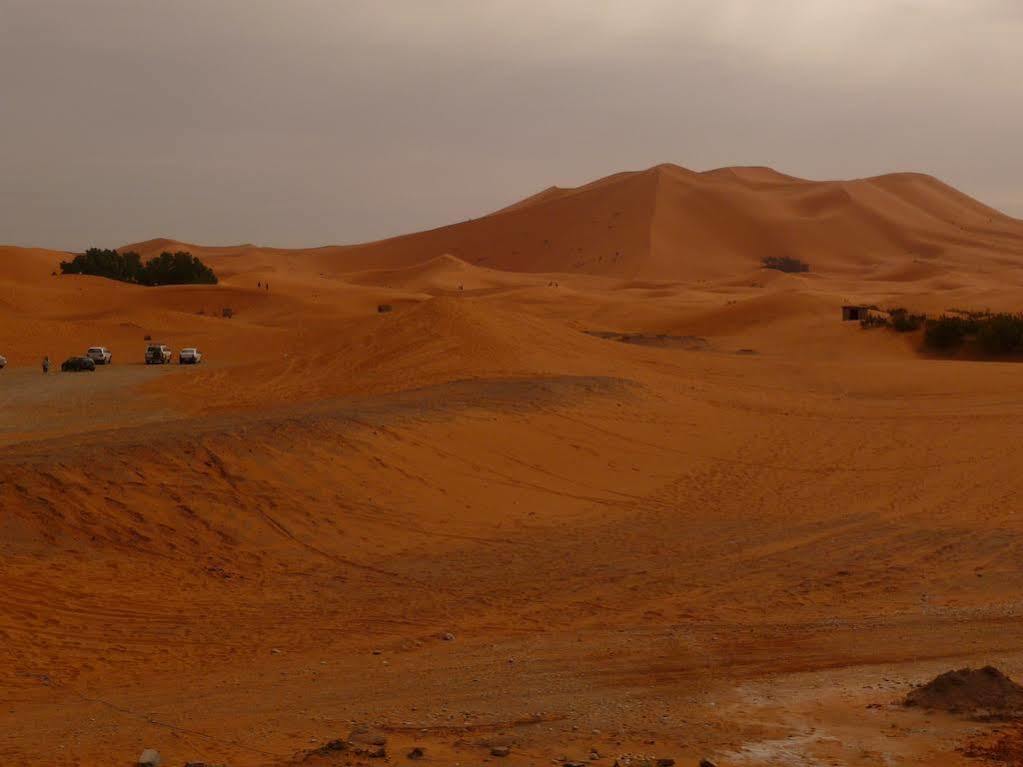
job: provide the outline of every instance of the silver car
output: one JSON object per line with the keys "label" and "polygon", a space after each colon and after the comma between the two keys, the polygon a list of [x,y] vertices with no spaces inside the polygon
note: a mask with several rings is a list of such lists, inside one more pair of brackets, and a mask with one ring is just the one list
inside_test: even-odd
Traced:
{"label": "silver car", "polygon": [[112,353],[105,347],[98,346],[96,347],[90,347],[87,351],[85,356],[86,356],[93,360],[96,365],[107,365],[112,364]]}

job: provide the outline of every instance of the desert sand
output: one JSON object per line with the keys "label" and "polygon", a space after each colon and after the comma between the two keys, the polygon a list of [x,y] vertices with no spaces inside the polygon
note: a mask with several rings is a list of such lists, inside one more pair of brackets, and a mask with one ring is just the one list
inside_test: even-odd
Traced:
{"label": "desert sand", "polygon": [[[910,688],[950,669],[991,665],[1022,678],[1023,367],[1014,362],[935,359],[918,352],[919,338],[840,321],[843,303],[864,303],[937,313],[950,308],[1018,310],[1023,282],[1023,225],[928,176],[906,173],[835,183],[801,180],[764,168],[728,168],[704,173],[663,165],[569,189],[555,187],[477,220],[373,243],[291,251],[248,244],[216,248],[161,239],[124,246],[146,255],[188,249],[218,271],[220,285],[150,288],[58,272],[65,252],[0,247],[0,421],[0,759],[4,764],[129,765],[148,746],[172,765],[203,761],[240,767],[347,763],[352,753],[305,755],[362,724],[387,736],[388,763],[402,764],[413,745],[425,749],[424,764],[543,765],[566,758],[609,767],[625,754],[672,758],[681,765],[966,765],[965,745],[1014,736],[1010,726],[898,705]],[[40,358],[58,361],[98,343],[111,348],[115,364],[91,374],[40,374]],[[145,367],[144,337],[205,352],[200,367]],[[698,337],[700,344],[620,343],[599,332]],[[802,275],[761,269],[764,256],[799,256],[813,267]]]}

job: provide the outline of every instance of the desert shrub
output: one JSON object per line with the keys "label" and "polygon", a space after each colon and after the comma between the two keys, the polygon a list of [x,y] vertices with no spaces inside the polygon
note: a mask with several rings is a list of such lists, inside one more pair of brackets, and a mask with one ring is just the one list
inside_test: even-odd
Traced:
{"label": "desert shrub", "polygon": [[980,311],[955,308],[947,310],[947,314],[956,314],[961,315],[971,320],[981,320],[986,319],[992,316],[991,312],[986,310]]}
{"label": "desert shrub", "polygon": [[943,315],[936,319],[928,320],[925,327],[924,340],[925,346],[938,351],[949,351],[959,348],[965,341],[967,337],[975,333],[977,329],[977,321],[958,316],[948,315]]}
{"label": "desert shrub", "polygon": [[786,256],[784,257],[770,256],[762,259],[762,267],[777,270],[789,273],[795,273],[810,272],[810,265],[799,259]]}
{"label": "desert shrub", "polygon": [[872,312],[868,312],[865,317],[860,320],[861,327],[869,329],[871,328],[886,327],[890,325],[888,318],[881,314]]}
{"label": "desert shrub", "polygon": [[969,342],[978,350],[991,356],[1002,356],[1023,353],[1023,314],[976,312],[961,311],[957,315],[945,314],[935,320],[927,320],[924,337],[925,346],[938,351],[947,351],[954,350]]}
{"label": "desert shrub", "polygon": [[61,272],[65,274],[81,274],[105,277],[110,279],[147,285],[190,284],[217,284],[217,278],[213,270],[189,253],[181,251],[175,253],[165,252],[143,264],[138,253],[129,251],[124,253],[111,249],[91,248],[69,260],[60,263]]}
{"label": "desert shrub", "polygon": [[126,282],[139,282],[142,272],[142,265],[140,257],[136,252],[129,252],[121,253],[112,249],[89,248],[83,253],[77,255],[70,261],[65,261],[60,263],[61,272],[65,274],[81,274],[99,276]]}
{"label": "desert shrub", "polygon": [[912,314],[904,308],[890,310],[891,326],[896,332],[912,332],[920,329],[924,324],[927,316],[920,314]]}
{"label": "desert shrub", "polygon": [[1023,351],[1023,315],[1017,314],[996,314],[980,322],[976,337],[977,343],[981,350],[988,354],[995,355],[1004,355],[1016,353]]}
{"label": "desert shrub", "polygon": [[217,284],[217,278],[212,269],[204,264],[200,259],[187,252],[179,251],[174,253],[164,252],[144,264],[139,282],[148,285],[193,284]]}

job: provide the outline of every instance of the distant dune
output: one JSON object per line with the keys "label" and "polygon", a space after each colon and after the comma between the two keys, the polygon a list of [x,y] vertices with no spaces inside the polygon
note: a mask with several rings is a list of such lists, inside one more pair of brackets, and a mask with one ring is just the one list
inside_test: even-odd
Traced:
{"label": "distant dune", "polygon": [[252,246],[206,247],[164,239],[124,246],[148,256],[163,250],[186,249],[209,258],[226,271],[234,271],[243,256],[248,269],[255,269],[272,255],[278,265],[289,256],[305,254],[319,270],[331,273],[362,270],[406,268],[447,254],[473,265],[514,272],[567,273],[647,280],[717,279],[757,269],[764,256],[794,256],[809,262],[815,271],[860,274],[915,257],[946,265],[978,265],[1023,256],[1023,222],[1004,215],[932,177],[913,173],[899,173],[848,181],[807,181],[763,167],[730,167],[699,173],[666,163],[643,171],[619,173],[576,188],[552,187],[487,216],[436,229],[358,245],[291,250]]}

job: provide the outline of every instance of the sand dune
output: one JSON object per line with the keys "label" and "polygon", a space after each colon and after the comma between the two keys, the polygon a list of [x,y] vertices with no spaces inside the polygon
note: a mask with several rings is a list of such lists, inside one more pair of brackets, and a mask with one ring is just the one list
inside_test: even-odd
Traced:
{"label": "sand dune", "polygon": [[766,168],[724,168],[698,173],[668,163],[644,171],[619,173],[576,188],[552,187],[482,218],[373,243],[294,250],[243,245],[209,247],[163,238],[123,246],[147,258],[166,250],[188,250],[211,262],[226,279],[281,278],[296,271],[333,275],[358,271],[408,269],[447,255],[471,265],[503,271],[587,275],[644,280],[718,280],[757,269],[765,256],[794,256],[809,262],[817,272],[863,274],[893,260],[924,259],[943,267],[1006,268],[1023,254],[1023,222],[1010,218],[928,175],[898,173],[850,181],[807,181]]}
{"label": "sand dune", "polygon": [[408,266],[447,253],[471,263],[504,270],[603,275],[636,279],[684,280],[725,278],[739,270],[755,270],[764,256],[785,255],[803,258],[819,271],[860,273],[891,258],[920,257],[953,264],[997,263],[999,255],[1019,256],[1023,251],[1023,224],[996,212],[927,175],[897,174],[854,181],[812,182],[789,177],[769,169],[731,168],[699,174],[669,164],[640,172],[620,174],[574,189],[551,189],[481,219],[385,241],[323,252],[324,260],[364,269],[369,265]]}
{"label": "sand dune", "polygon": [[849,181],[807,181],[766,168],[725,168],[699,173],[666,163],[644,171],[616,174],[576,188],[551,188],[482,218],[374,243],[291,251],[245,245],[209,248],[163,239],[125,246],[148,256],[164,250],[187,249],[211,260],[227,275],[303,268],[333,274],[347,271],[408,268],[448,255],[473,265],[506,271],[594,275],[647,280],[723,279],[742,271],[755,270],[765,256],[794,256],[810,262],[817,272],[862,274],[893,259],[920,258],[947,266],[1003,267],[1023,254],[1023,223],[998,212],[928,175],[900,173]]}
{"label": "sand dune", "polygon": [[406,290],[428,294],[464,292],[474,292],[487,289],[534,285],[540,282],[540,278],[519,275],[472,265],[449,254],[444,254],[419,264],[397,269],[349,273],[342,276],[345,282]]}
{"label": "sand dune", "polygon": [[[1019,364],[935,359],[918,353],[919,335],[866,330],[839,318],[845,302],[941,313],[951,307],[1017,309],[1023,285],[1023,226],[927,176],[900,174],[837,183],[805,181],[764,168],[727,168],[701,173],[665,164],[568,189],[552,188],[481,219],[369,244],[290,250],[249,245],[207,247],[163,238],[126,246],[146,256],[188,249],[217,269],[219,285],[147,287],[52,273],[66,252],[0,248],[0,395],[0,699],[0,759],[12,764],[128,764],[145,745],[159,748],[169,765],[202,760],[241,767],[333,763],[309,752],[365,723],[385,733],[392,764],[415,745],[426,747],[427,763],[481,763],[495,743],[511,744],[510,766],[590,757],[598,767],[629,753],[731,764],[966,765],[960,745],[992,734],[985,724],[887,705],[942,670],[995,663],[1018,677],[1023,669],[1019,620],[1021,372]],[[96,343],[111,347],[116,364],[89,374],[40,374],[42,353],[58,360]],[[146,335],[174,346],[199,345],[207,354],[200,367],[146,367],[141,360]],[[812,263],[809,274],[760,269],[765,255],[794,255]]]}

